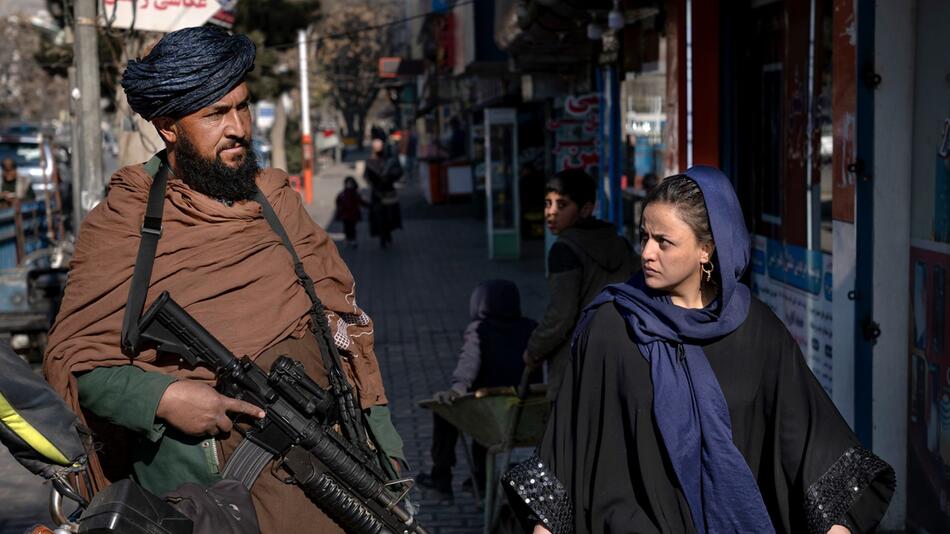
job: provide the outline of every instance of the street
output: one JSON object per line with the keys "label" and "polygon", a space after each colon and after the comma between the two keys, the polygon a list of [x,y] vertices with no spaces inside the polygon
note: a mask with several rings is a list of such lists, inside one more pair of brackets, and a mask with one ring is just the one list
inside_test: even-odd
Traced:
{"label": "street", "polygon": [[[357,301],[375,320],[376,351],[384,378],[395,424],[403,439],[413,475],[429,468],[429,450],[431,439],[431,413],[417,407],[416,403],[449,386],[465,327],[471,321],[468,310],[470,293],[479,281],[494,278],[514,280],[521,292],[523,314],[538,319],[542,315],[546,294],[541,242],[527,242],[523,260],[496,263],[487,259],[485,223],[474,218],[472,204],[428,206],[414,183],[410,183],[400,192],[404,228],[394,234],[394,246],[383,250],[369,236],[368,223],[364,221],[358,226],[359,244],[357,249],[340,249],[357,282]],[[481,532],[482,512],[475,507],[474,497],[461,489],[461,483],[469,476],[460,444],[456,454],[459,459],[453,480],[455,504],[440,502],[422,493],[420,520],[433,532],[448,533]],[[356,173],[344,164],[324,169],[315,182],[315,207],[310,211],[318,222],[332,219],[332,200],[341,188],[345,176]],[[342,233],[340,224],[330,224],[329,231]]]}

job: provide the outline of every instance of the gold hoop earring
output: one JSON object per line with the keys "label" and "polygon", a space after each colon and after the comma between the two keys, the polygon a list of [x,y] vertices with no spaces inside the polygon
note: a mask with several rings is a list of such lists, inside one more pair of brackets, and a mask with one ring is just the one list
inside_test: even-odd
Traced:
{"label": "gold hoop earring", "polygon": [[[714,268],[713,264],[710,262],[706,262],[701,264],[701,269],[706,278],[706,282],[710,282],[711,278]],[[707,267],[708,265],[708,271]]]}

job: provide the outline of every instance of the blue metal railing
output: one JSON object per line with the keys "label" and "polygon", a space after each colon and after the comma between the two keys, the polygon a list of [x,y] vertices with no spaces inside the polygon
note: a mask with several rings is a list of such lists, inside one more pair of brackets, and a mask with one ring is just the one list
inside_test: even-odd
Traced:
{"label": "blue metal railing", "polygon": [[23,256],[50,245],[45,204],[40,201],[35,202],[22,202],[19,207],[19,225],[22,230],[22,242],[18,242],[17,211],[14,207],[0,208],[0,269],[16,268]]}

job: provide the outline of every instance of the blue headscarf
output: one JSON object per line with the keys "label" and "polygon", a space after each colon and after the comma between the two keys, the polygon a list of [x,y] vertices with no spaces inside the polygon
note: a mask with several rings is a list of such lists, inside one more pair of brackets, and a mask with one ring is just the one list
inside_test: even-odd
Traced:
{"label": "blue headscarf", "polygon": [[209,27],[191,27],[169,33],[162,38],[143,59],[130,60],[121,81],[131,109],[147,120],[162,116],[177,118],[190,114],[216,102],[237,86],[254,67],[256,48],[252,41],[245,35],[231,35],[219,28]]}
{"label": "blue headscarf", "polygon": [[668,294],[649,289],[641,271],[626,283],[608,286],[584,311],[577,332],[585,330],[598,306],[612,301],[628,324],[634,342],[650,365],[654,392],[653,411],[667,452],[690,509],[697,533],[746,532],[775,532],[755,479],[745,459],[734,445],[728,407],[719,383],[700,345],[733,332],[747,317],[750,304],[750,289],[739,281],[749,263],[750,239],[734,189],[726,176],[716,168],[696,166],[684,173],[698,185],[704,195],[715,246],[716,267],[721,279],[721,292],[715,303],[702,309],[688,309],[674,305]]}

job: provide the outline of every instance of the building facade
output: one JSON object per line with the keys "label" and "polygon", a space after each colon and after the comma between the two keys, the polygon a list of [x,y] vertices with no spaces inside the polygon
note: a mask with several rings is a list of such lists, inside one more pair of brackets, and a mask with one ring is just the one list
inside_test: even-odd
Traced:
{"label": "building facade", "polygon": [[[950,4],[942,0],[875,1],[871,0],[592,0],[582,3],[564,0],[476,0],[472,2],[412,2],[418,12],[431,12],[416,31],[437,43],[433,49],[418,51],[430,70],[416,80],[419,99],[418,129],[432,146],[455,119],[466,132],[470,187],[476,213],[489,219],[489,238],[500,221],[515,228],[521,239],[540,238],[544,229],[532,224],[540,211],[544,177],[565,168],[584,168],[598,179],[598,214],[636,241],[640,199],[655,180],[700,164],[718,166],[733,180],[755,241],[748,281],[756,294],[777,312],[799,343],[813,371],[860,439],[893,465],[898,473],[898,490],[882,528],[936,532],[950,530],[950,326],[947,273],[950,268],[950,53]],[[494,130],[489,117],[504,117],[515,126]]]}

